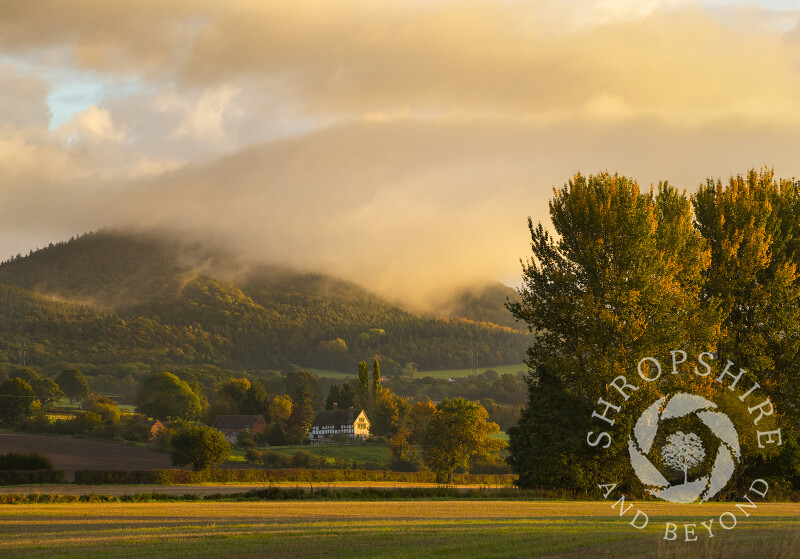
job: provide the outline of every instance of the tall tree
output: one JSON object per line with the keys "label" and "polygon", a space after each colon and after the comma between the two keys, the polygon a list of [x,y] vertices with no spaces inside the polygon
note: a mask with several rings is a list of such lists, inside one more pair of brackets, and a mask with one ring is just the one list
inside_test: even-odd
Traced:
{"label": "tall tree", "polygon": [[291,424],[300,426],[304,431],[308,431],[315,417],[314,396],[313,384],[317,381],[310,373],[303,371],[306,374],[299,376],[305,381],[297,383],[290,421]]}
{"label": "tall tree", "polygon": [[358,365],[358,404],[363,408],[367,408],[369,404],[369,375],[367,365],[365,361],[361,361]]}
{"label": "tall tree", "polygon": [[782,414],[788,414],[796,425],[800,419],[800,389],[798,359],[800,348],[800,210],[800,181],[775,180],[772,170],[765,169],[730,178],[727,183],[709,181],[699,189],[693,200],[698,228],[710,244],[712,261],[704,291],[705,297],[720,299],[724,313],[718,350],[720,360],[724,362],[729,359],[748,370],[769,394]]}
{"label": "tall tree", "polygon": [[376,358],[373,363],[373,369],[372,373],[373,383],[372,390],[373,400],[376,400],[380,394],[382,389],[381,382],[380,362]]}
{"label": "tall tree", "polygon": [[[669,354],[671,349],[682,349],[691,354],[712,347],[721,316],[714,301],[699,298],[704,273],[710,262],[710,250],[693,226],[690,200],[665,182],[647,194],[641,193],[635,180],[604,173],[588,177],[578,174],[557,192],[549,205],[555,238],[542,226],[529,221],[533,255],[523,267],[523,286],[520,290],[520,301],[507,305],[515,317],[526,322],[530,330],[536,333],[536,341],[528,351],[529,408],[523,419],[542,412],[545,416],[559,413],[556,404],[576,397],[592,404],[605,395],[607,384],[644,356]],[[609,473],[599,462],[624,464],[624,460],[609,461],[609,454],[622,457],[628,448],[622,437],[617,437],[609,450],[593,451],[586,445],[562,449],[546,458],[554,464],[586,464],[586,474],[579,482],[584,487],[594,487],[600,472]],[[539,459],[525,460],[551,448],[547,431],[525,432],[523,423],[511,434],[512,464],[522,483],[535,478],[535,469],[542,466]],[[572,422],[560,427],[576,438],[591,431],[589,414],[583,417],[564,417]],[[658,386],[644,386],[625,404],[630,411],[654,398]],[[619,421],[627,426],[637,415],[630,413]],[[621,479],[632,478],[629,469],[620,473]],[[539,380],[552,375],[553,383]],[[551,391],[545,398],[540,391]]]}

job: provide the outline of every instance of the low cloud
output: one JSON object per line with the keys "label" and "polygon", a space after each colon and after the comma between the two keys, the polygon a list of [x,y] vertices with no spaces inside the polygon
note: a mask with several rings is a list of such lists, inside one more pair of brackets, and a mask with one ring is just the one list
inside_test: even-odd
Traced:
{"label": "low cloud", "polygon": [[[723,177],[767,164],[783,177],[800,176],[796,150],[800,136],[800,52],[799,11],[727,6],[715,0],[577,0],[566,7],[563,2],[425,1],[210,1],[9,0],[0,4],[0,252],[12,254],[103,226],[167,230],[219,242],[251,259],[337,274],[396,297],[421,303],[447,287],[491,278],[515,283],[528,250],[527,216],[548,223],[547,203],[553,192],[576,172],[617,171],[639,180],[643,189],[662,178],[691,191],[707,177]],[[71,73],[96,80],[98,94],[73,114],[58,116],[59,128],[50,131],[49,95],[70,93],[57,76]]]}

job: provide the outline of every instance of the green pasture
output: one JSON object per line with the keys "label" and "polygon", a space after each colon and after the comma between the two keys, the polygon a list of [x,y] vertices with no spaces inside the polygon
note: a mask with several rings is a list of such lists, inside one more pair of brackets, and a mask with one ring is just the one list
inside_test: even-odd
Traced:
{"label": "green pasture", "polygon": [[697,541],[663,541],[664,521],[693,522],[718,516],[736,506],[726,503],[656,507],[649,502],[650,522],[644,530],[637,530],[610,508],[610,502],[465,501],[295,502],[227,502],[47,504],[0,505],[0,557],[53,558],[129,558],[172,557],[217,559],[221,557],[253,558],[262,557],[329,559],[333,557],[410,559],[419,557],[464,558],[578,557],[583,558],[639,557],[650,558],[773,558],[796,557],[800,541],[800,504],[762,504],[732,530],[716,529],[713,539],[698,530]]}
{"label": "green pasture", "polygon": [[[449,370],[419,371],[415,378],[432,377],[438,379],[444,379],[464,377],[468,377],[473,375],[473,369],[447,369]],[[477,371],[479,375],[487,370],[493,370],[501,374],[515,374],[520,371],[527,372],[527,366],[523,363],[515,365],[506,365],[490,367],[479,367]],[[342,378],[352,379],[357,378],[357,371],[345,372],[314,368],[306,369],[319,377]]]}
{"label": "green pasture", "polygon": [[298,445],[276,446],[269,447],[269,449],[282,454],[290,455],[302,450],[309,452],[315,455],[330,458],[339,458],[359,462],[371,462],[381,464],[388,464],[389,458],[389,451],[387,445],[365,445],[358,444],[354,445]]}

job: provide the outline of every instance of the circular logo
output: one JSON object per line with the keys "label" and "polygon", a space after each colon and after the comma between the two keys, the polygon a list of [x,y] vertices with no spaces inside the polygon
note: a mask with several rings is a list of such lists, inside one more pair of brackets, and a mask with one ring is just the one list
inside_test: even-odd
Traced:
{"label": "circular logo", "polygon": [[[707,500],[722,490],[730,479],[741,456],[737,431],[727,415],[716,410],[716,404],[702,397],[687,393],[677,393],[670,397],[662,397],[649,406],[636,421],[628,446],[632,466],[637,476],[651,494],[665,501],[676,503],[686,503]],[[707,455],[702,439],[696,433],[679,431],[658,439],[664,443],[660,448],[661,462],[674,471],[683,472],[683,483],[670,483],[648,457],[653,455],[660,425],[667,420],[696,416],[719,442],[710,474],[689,480],[689,470],[703,463]]]}

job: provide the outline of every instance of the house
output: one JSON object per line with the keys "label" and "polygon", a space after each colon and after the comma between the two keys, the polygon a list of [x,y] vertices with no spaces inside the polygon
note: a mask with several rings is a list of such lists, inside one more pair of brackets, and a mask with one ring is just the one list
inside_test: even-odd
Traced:
{"label": "house", "polygon": [[149,441],[155,440],[159,433],[163,431],[166,427],[158,420],[141,420],[141,423],[147,427],[150,433]]}
{"label": "house", "polygon": [[245,431],[255,434],[263,434],[267,425],[262,415],[218,415],[212,426],[222,432],[228,442],[235,445],[238,441],[238,432]]}
{"label": "house", "polygon": [[355,440],[363,440],[369,436],[370,423],[363,409],[355,410],[352,406],[347,410],[339,409],[335,402],[332,410],[325,410],[317,414],[308,433],[308,439],[311,444],[318,444],[328,442],[333,435],[343,435]]}

